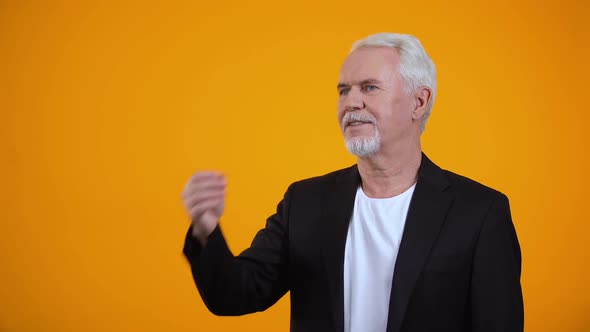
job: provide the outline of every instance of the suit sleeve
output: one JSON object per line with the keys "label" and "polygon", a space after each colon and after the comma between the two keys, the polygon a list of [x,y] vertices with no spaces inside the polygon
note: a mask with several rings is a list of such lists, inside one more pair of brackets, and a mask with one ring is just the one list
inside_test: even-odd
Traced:
{"label": "suit sleeve", "polygon": [[203,247],[191,236],[191,229],[187,232],[183,252],[190,264],[195,283],[205,304],[210,311],[217,315],[241,315],[267,309],[282,297],[288,290],[287,268],[288,264],[288,224],[290,193],[293,184],[278,205],[276,213],[267,219],[266,226],[257,233],[249,248],[238,256],[234,256],[229,249],[219,225],[215,229],[208,238],[207,244]]}
{"label": "suit sleeve", "polygon": [[510,332],[523,331],[524,319],[523,299],[520,281],[521,269],[521,251],[511,216],[508,200],[506,196],[502,195],[492,203],[483,223],[476,246],[473,263],[471,291],[472,319],[473,332],[490,332],[495,331]]}

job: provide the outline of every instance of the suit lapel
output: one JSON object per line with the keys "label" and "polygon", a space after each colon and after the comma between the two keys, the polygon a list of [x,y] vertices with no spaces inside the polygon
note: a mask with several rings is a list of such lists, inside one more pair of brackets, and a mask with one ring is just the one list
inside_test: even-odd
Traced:
{"label": "suit lapel", "polygon": [[348,229],[353,210],[356,191],[360,183],[360,177],[356,165],[351,167],[336,180],[335,184],[326,190],[324,194],[324,218],[321,227],[322,235],[321,239],[325,240],[322,250],[326,272],[327,282],[330,288],[334,325],[339,332],[343,331],[344,327],[344,296],[343,273],[345,246]]}
{"label": "suit lapel", "polygon": [[396,262],[391,292],[387,332],[399,332],[402,324],[409,300],[418,277],[434,243],[437,238],[449,207],[452,200],[450,194],[445,191],[449,184],[442,170],[432,162],[423,153],[417,184],[410,205],[402,238]]}
{"label": "suit lapel", "polygon": [[[449,193],[445,192],[449,184],[444,172],[423,154],[417,182],[410,205],[396,263],[392,285],[388,320],[387,327],[387,332],[399,332],[413,287],[417,279],[442,226],[447,211],[450,206],[452,199]],[[323,194],[324,208],[323,214],[325,218],[320,226],[321,238],[325,240],[322,250],[326,275],[326,280],[330,289],[333,319],[337,332],[344,331],[344,295],[343,276],[345,245],[349,223],[353,212],[356,191],[361,181],[356,165],[351,167],[336,180]]]}

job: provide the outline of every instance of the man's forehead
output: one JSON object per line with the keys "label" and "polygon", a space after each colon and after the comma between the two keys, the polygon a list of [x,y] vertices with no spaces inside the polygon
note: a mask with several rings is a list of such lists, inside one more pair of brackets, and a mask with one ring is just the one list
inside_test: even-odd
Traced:
{"label": "man's forehead", "polygon": [[347,81],[343,80],[339,80],[338,85],[338,87],[345,86],[361,85],[374,84],[378,85],[384,83],[381,79],[375,78],[364,78],[366,79],[354,80],[349,80]]}
{"label": "man's forehead", "polygon": [[371,80],[381,81],[385,80],[395,73],[399,61],[399,57],[396,49],[389,47],[362,47],[352,52],[345,60],[341,67],[339,75],[339,83],[352,85],[361,82]]}

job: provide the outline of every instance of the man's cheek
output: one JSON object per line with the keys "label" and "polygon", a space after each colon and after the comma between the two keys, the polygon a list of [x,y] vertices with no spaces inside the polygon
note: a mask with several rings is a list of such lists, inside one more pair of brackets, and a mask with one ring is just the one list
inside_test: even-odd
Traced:
{"label": "man's cheek", "polygon": [[344,112],[340,111],[338,111],[337,118],[339,126],[340,127],[342,128],[342,121],[344,117]]}

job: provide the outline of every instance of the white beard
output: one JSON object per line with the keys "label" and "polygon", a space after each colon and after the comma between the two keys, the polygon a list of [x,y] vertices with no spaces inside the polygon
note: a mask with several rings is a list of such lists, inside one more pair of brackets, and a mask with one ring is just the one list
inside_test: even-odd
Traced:
{"label": "white beard", "polygon": [[381,137],[376,127],[374,127],[374,135],[370,137],[361,136],[359,137],[345,138],[345,143],[346,147],[350,153],[356,156],[360,157],[364,157],[376,154],[379,150],[381,143]]}
{"label": "white beard", "polygon": [[346,147],[350,153],[359,157],[364,157],[376,154],[380,148],[381,142],[381,137],[376,125],[376,121],[375,117],[368,113],[362,112],[350,112],[345,114],[341,125],[343,129],[343,133],[345,132],[346,124],[352,121],[360,121],[373,123],[374,136],[368,137],[361,136],[359,137],[345,138],[345,143]]}

